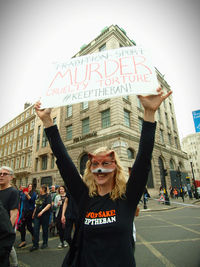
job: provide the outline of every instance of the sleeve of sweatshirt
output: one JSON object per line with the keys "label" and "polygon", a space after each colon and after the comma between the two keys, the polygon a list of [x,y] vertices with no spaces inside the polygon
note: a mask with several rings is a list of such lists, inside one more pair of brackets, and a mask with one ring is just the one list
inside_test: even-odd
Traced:
{"label": "sleeve of sweatshirt", "polygon": [[45,132],[49,141],[52,151],[57,160],[56,161],[59,171],[66,185],[77,204],[78,204],[82,195],[88,194],[88,189],[86,185],[85,185],[78,172],[76,167],[72,161],[61,139],[58,129],[56,125],[50,127],[45,129]]}
{"label": "sleeve of sweatshirt", "polygon": [[143,121],[143,123],[141,135],[140,139],[139,148],[136,159],[132,168],[131,173],[129,179],[127,183],[126,194],[127,199],[135,206],[138,204],[144,191],[148,178],[148,174],[150,170],[151,166],[151,161],[152,153],[154,145],[155,134],[156,126],[156,122],[154,123]]}

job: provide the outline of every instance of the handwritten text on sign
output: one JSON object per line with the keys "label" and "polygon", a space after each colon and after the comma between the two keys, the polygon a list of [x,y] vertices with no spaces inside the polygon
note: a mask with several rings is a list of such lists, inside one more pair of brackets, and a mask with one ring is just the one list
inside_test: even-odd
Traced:
{"label": "handwritten text on sign", "polygon": [[156,90],[158,86],[155,70],[148,58],[144,49],[140,47],[125,47],[84,56],[70,59],[70,61],[61,63],[54,63],[52,73],[50,73],[50,80],[48,88],[44,97],[41,99],[42,107],[53,107],[66,105],[93,100],[102,99],[131,94],[157,94]]}

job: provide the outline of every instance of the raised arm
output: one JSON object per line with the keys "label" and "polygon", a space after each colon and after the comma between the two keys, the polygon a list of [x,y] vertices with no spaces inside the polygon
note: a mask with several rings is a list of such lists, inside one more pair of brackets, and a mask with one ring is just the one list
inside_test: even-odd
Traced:
{"label": "raised arm", "polygon": [[72,161],[61,139],[57,126],[53,124],[53,122],[51,116],[51,109],[45,109],[41,110],[40,107],[41,103],[37,102],[35,105],[35,109],[37,113],[37,114],[42,121],[45,128],[45,132],[49,141],[53,153],[57,160],[56,161],[59,170],[62,177],[70,192],[77,204],[78,206],[80,199],[80,197],[86,194],[88,194],[88,190],[86,186],[82,180],[78,172],[76,167]]}
{"label": "raised arm", "polygon": [[149,171],[151,167],[151,160],[154,143],[155,133],[156,128],[155,117],[155,113],[161,104],[172,92],[170,91],[165,95],[163,95],[163,92],[160,87],[157,91],[158,91],[158,95],[142,96],[138,96],[144,108],[144,118],[140,141],[138,153],[134,164],[131,171],[131,174],[127,183],[127,188],[126,193],[127,199],[135,205],[137,205],[142,195],[147,182],[148,176]]}

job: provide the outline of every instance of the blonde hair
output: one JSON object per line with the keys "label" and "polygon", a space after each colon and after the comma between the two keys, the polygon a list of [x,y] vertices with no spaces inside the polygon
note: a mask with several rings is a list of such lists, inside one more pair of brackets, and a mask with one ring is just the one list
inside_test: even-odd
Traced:
{"label": "blonde hair", "polygon": [[[115,200],[119,198],[123,198],[124,194],[125,196],[126,186],[126,180],[123,168],[121,165],[120,160],[116,152],[114,151],[113,150],[114,154],[116,163],[116,169],[114,179],[115,177],[115,183],[113,188],[111,192],[110,191],[110,196],[112,200]],[[86,168],[83,176],[83,180],[88,187],[89,189],[89,193],[90,197],[93,197],[97,195],[97,186],[95,182],[94,175],[91,171],[90,169],[91,165],[91,161],[89,159],[86,164]],[[102,153],[108,153],[112,151],[107,148],[108,147],[101,147],[93,152],[93,155],[96,155]]]}

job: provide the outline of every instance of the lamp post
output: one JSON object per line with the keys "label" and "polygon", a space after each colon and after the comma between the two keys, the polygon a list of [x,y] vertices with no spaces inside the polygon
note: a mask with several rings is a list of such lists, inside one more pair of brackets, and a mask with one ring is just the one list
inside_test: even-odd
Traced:
{"label": "lamp post", "polygon": [[193,178],[193,182],[195,190],[195,198],[198,199],[199,199],[199,195],[198,194],[195,180],[193,168],[193,164],[194,163],[190,162],[192,173]]}
{"label": "lamp post", "polygon": [[179,166],[178,167],[177,176],[179,177],[180,181],[180,188],[181,196],[184,203],[184,194],[182,184],[181,174]]}
{"label": "lamp post", "polygon": [[170,205],[170,202],[167,190],[166,181],[166,177],[168,174],[166,169],[163,170],[164,174],[163,172],[164,178],[164,185],[165,193],[164,191],[165,197],[165,205]]}

